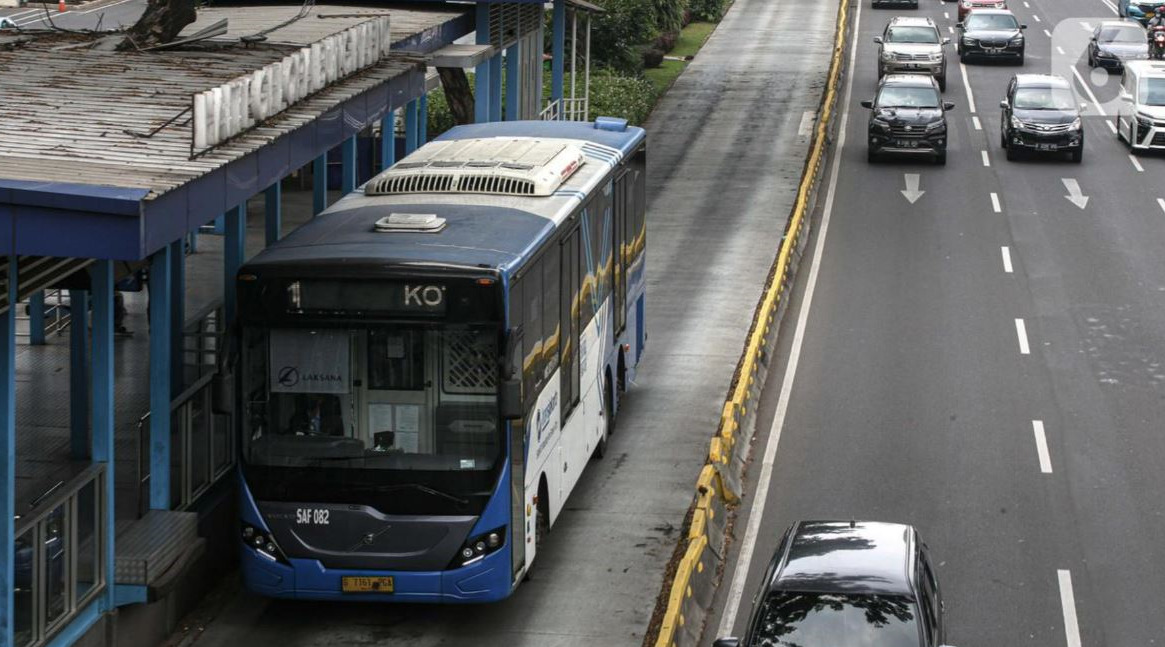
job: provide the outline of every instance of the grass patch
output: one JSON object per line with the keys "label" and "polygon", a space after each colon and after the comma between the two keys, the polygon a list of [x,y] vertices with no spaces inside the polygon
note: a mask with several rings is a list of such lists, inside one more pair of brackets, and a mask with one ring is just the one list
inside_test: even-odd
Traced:
{"label": "grass patch", "polygon": [[664,60],[659,67],[644,70],[644,75],[651,83],[657,96],[665,92],[682,72],[688,63],[684,61]]}
{"label": "grass patch", "polygon": [[695,55],[711,34],[717,24],[709,22],[692,22],[682,30],[673,50],[669,55],[680,57]]}

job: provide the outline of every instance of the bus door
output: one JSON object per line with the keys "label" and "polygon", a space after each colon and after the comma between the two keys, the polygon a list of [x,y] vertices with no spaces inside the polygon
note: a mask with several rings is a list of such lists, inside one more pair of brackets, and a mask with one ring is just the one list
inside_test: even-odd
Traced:
{"label": "bus door", "polygon": [[628,208],[628,204],[631,194],[629,184],[627,180],[629,172],[625,171],[615,180],[614,197],[614,220],[612,224],[614,260],[614,281],[613,290],[614,326],[615,340],[622,333],[626,325],[627,268],[626,263],[628,255],[625,249]]}
{"label": "bus door", "polygon": [[436,370],[434,353],[429,352],[433,342],[427,338],[435,334],[421,329],[381,328],[368,330],[361,359],[363,381],[361,393],[366,415],[361,416],[361,431],[367,446],[408,453],[435,453],[434,437],[431,417]]}

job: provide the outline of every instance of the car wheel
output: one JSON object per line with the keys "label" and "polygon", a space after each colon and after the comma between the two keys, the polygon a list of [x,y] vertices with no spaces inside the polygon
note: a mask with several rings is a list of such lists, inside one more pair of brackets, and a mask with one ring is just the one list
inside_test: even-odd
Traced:
{"label": "car wheel", "polygon": [[1096,63],[1091,51],[1090,51],[1087,58],[1087,64],[1089,68],[1096,68]]}
{"label": "car wheel", "polygon": [[1082,147],[1075,150],[1070,153],[1070,158],[1072,162],[1078,164],[1082,162],[1083,149]]}
{"label": "car wheel", "polygon": [[1000,144],[1001,148],[1006,149],[1008,148],[1008,144],[1007,135],[1005,130],[1001,128],[1000,135]]}
{"label": "car wheel", "polygon": [[1019,157],[1019,152],[1016,148],[1008,147],[1006,150],[1006,159],[1009,161],[1016,161]]}
{"label": "car wheel", "polygon": [[937,165],[944,166],[946,163],[946,158],[947,158],[945,149],[936,153],[934,159],[934,163]]}
{"label": "car wheel", "polygon": [[1023,66],[1024,64],[1025,57],[1024,52],[1021,51],[1017,63],[1018,66]]}
{"label": "car wheel", "polygon": [[877,162],[879,160],[878,153],[872,148],[868,148],[867,153],[867,162],[872,164]]}
{"label": "car wheel", "polygon": [[941,92],[946,92],[947,87],[945,74],[944,76],[938,77],[937,80]]}

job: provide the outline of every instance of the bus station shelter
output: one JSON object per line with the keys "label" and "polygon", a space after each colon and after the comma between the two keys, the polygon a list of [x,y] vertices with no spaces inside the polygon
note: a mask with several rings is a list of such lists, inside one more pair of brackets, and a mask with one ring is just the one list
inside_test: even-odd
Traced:
{"label": "bus station shelter", "polygon": [[[145,644],[152,634],[118,635],[117,625],[162,606],[159,632],[172,630],[184,579],[216,542],[229,548],[237,541],[233,499],[234,425],[212,412],[211,386],[221,340],[233,317],[234,275],[245,259],[246,201],[263,194],[267,244],[282,237],[281,182],[301,169],[311,168],[314,214],[326,209],[328,152],[339,151],[343,192],[358,185],[357,138],[379,130],[378,169],[394,163],[399,132],[406,155],[425,141],[426,98],[437,66],[475,69],[476,120],[535,119],[548,114],[542,98],[542,2],[413,3],[403,5],[206,7],[175,43],[148,51],[115,52],[102,45],[105,35],[50,31],[0,35],[0,437],[0,646],[67,645],[99,631],[107,644]],[[219,305],[196,313],[186,312],[186,279],[199,232],[216,224],[223,248]],[[148,290],[148,343],[115,346],[115,293],[144,279]],[[563,99],[567,0],[554,0],[550,104]],[[49,317],[67,346],[61,367],[43,359]],[[149,391],[140,401],[122,396],[115,374],[139,376]],[[352,44],[362,49],[350,62],[329,61],[328,47],[339,38],[341,53]],[[282,107],[275,92],[294,99]],[[475,44],[454,44],[473,33]],[[46,304],[47,290],[61,296]]]}

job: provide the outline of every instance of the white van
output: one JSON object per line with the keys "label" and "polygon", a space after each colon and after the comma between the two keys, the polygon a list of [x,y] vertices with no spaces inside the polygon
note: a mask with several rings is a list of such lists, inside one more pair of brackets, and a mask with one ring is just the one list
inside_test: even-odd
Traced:
{"label": "white van", "polygon": [[1124,140],[1133,150],[1165,149],[1165,61],[1136,60],[1127,62],[1122,75],[1119,96],[1119,106],[1116,112],[1118,138]]}

